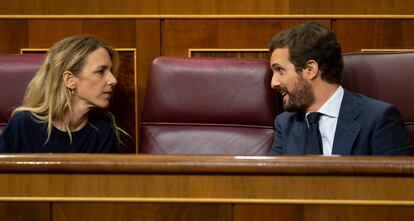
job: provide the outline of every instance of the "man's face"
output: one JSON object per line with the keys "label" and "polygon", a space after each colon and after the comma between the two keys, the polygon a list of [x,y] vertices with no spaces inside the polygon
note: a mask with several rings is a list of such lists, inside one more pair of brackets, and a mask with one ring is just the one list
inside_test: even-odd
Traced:
{"label": "man's face", "polygon": [[294,65],[290,62],[289,57],[289,50],[286,48],[278,48],[273,51],[270,60],[270,65],[273,72],[273,75],[271,83],[271,87],[276,90],[282,95],[283,99],[283,108],[287,111],[296,111],[305,112],[314,102],[315,98],[311,84],[307,80],[303,78],[302,73],[297,73]]}

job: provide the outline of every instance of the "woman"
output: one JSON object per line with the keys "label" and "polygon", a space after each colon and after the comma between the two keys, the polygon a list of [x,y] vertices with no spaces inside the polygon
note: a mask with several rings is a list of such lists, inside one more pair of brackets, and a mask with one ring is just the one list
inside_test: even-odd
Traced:
{"label": "woman", "polygon": [[50,49],[42,66],[28,85],[22,106],[14,110],[10,121],[0,136],[0,152],[25,153],[45,152],[62,153],[107,153],[118,152],[119,136],[119,131],[123,131],[117,127],[113,115],[104,109],[108,107],[117,81],[115,76],[118,66],[118,55],[114,49],[102,42],[93,38],[85,36],[72,36],[59,41]]}

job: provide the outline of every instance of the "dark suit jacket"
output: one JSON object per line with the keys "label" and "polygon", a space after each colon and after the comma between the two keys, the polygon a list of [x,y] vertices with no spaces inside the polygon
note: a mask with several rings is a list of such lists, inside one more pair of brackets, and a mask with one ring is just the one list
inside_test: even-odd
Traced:
{"label": "dark suit jacket", "polygon": [[[401,115],[396,107],[390,104],[367,97],[363,95],[354,93],[344,90],[344,96],[341,105],[334,140],[332,154],[343,155],[412,155],[413,149],[403,123]],[[306,123],[304,117],[305,113],[293,112],[284,112],[276,117],[275,122],[276,130],[272,148],[271,154],[294,154],[298,155],[305,154],[305,137]]]}

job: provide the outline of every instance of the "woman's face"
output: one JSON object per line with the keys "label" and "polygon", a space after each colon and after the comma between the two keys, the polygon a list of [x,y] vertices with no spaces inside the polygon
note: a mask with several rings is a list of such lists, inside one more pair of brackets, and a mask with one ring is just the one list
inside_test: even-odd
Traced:
{"label": "woman's face", "polygon": [[77,85],[74,94],[74,98],[79,101],[79,103],[87,108],[93,107],[106,108],[108,107],[113,93],[114,86],[116,85],[117,81],[112,72],[112,62],[109,54],[105,48],[99,48],[91,53],[85,58],[84,65],[81,71],[76,78],[77,78]]}

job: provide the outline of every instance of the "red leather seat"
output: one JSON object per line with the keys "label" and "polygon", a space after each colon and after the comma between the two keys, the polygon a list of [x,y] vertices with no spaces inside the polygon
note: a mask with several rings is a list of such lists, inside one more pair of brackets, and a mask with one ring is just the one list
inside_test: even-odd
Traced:
{"label": "red leather seat", "polygon": [[270,87],[271,75],[268,60],[259,59],[194,58],[193,58],[183,58],[159,57],[152,63],[145,102],[142,117],[139,153],[168,154],[209,154],[232,155],[266,155],[270,150],[274,134],[273,120],[277,112],[276,106],[275,93]]}
{"label": "red leather seat", "polygon": [[414,99],[414,53],[351,53],[344,55],[343,83],[345,87],[351,91],[358,92],[373,98],[379,99],[395,105],[400,111],[412,142],[414,144],[414,107],[413,103]]}
{"label": "red leather seat", "polygon": [[0,57],[0,133],[8,122],[10,115],[14,108],[22,104],[24,93],[27,85],[40,67],[44,59],[44,55],[39,55],[35,54],[31,55],[7,54],[2,54]]}

